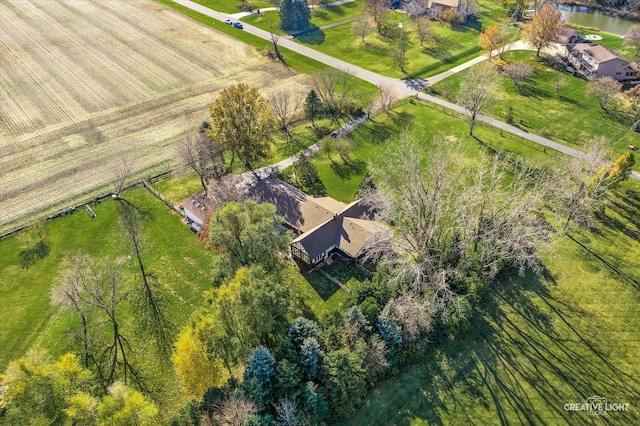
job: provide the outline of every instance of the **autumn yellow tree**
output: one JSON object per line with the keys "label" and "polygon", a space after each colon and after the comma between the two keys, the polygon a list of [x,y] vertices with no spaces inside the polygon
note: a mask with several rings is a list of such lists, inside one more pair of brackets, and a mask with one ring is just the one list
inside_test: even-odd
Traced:
{"label": "autumn yellow tree", "polygon": [[563,21],[561,13],[553,4],[547,4],[536,13],[532,20],[525,28],[523,32],[523,39],[532,45],[537,51],[536,56],[539,56],[541,49],[548,46],[556,40],[563,28]]}
{"label": "autumn yellow tree", "polygon": [[631,173],[635,162],[634,154],[630,151],[626,151],[613,162],[601,168],[600,173],[604,175],[604,180],[607,185],[614,185],[621,181],[626,180]]}
{"label": "autumn yellow tree", "polygon": [[231,154],[230,168],[232,169],[235,158],[241,158],[247,167],[252,162],[269,156],[273,130],[277,127],[273,110],[267,99],[263,97],[257,89],[241,83],[224,89],[210,108],[211,124],[208,135],[227,152]]}
{"label": "autumn yellow tree", "polygon": [[8,424],[62,424],[67,417],[64,410],[70,405],[70,399],[91,389],[93,385],[93,378],[91,372],[82,367],[77,357],[73,354],[63,355],[57,362],[51,362],[46,353],[39,351],[32,351],[20,359],[10,362],[4,374],[0,375],[0,386],[7,386],[3,399],[8,407],[3,419]]}
{"label": "autumn yellow tree", "polygon": [[479,39],[479,43],[480,47],[489,51],[489,61],[491,61],[493,51],[505,42],[500,33],[500,29],[498,25],[494,25],[487,28],[484,32],[480,34]]}
{"label": "autumn yellow tree", "polygon": [[173,356],[173,363],[182,386],[186,393],[196,398],[201,398],[210,387],[222,385],[227,377],[221,360],[215,356],[214,352],[210,348],[211,337],[214,332],[212,318],[206,314],[194,324],[186,326],[181,332],[175,345],[175,352]]}
{"label": "autumn yellow tree", "polygon": [[156,405],[139,392],[133,389],[128,387],[121,382],[115,382],[108,388],[108,394],[102,400],[98,408],[99,425],[124,425],[151,426],[159,424],[158,409]]}

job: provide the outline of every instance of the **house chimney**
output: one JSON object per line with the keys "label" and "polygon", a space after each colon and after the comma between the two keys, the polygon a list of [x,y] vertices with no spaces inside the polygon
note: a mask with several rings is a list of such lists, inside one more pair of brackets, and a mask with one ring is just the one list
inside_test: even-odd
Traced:
{"label": "house chimney", "polygon": [[334,212],[333,217],[335,221],[336,219],[336,222],[339,218],[339,214],[336,212]]}

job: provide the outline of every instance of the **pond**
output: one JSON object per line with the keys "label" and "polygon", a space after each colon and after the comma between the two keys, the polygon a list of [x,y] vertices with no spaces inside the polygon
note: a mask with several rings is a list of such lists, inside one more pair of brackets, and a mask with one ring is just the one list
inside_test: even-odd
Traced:
{"label": "pond", "polygon": [[562,12],[564,18],[567,22],[592,27],[596,27],[603,31],[620,35],[625,35],[630,27],[637,23],[618,18],[609,16],[595,10],[582,6],[557,5],[558,9]]}

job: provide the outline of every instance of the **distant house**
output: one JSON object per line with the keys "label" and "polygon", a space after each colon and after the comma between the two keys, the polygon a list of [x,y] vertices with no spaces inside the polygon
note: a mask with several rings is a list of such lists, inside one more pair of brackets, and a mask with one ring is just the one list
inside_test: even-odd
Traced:
{"label": "distant house", "polygon": [[638,79],[638,70],[634,68],[628,60],[616,52],[601,45],[584,43],[578,43],[568,48],[567,59],[578,72],[590,80],[595,80],[607,76],[622,82],[627,81]]}
{"label": "distant house", "polygon": [[443,12],[449,9],[455,9],[457,10],[460,5],[460,0],[427,0],[427,8],[430,10],[429,15],[435,17],[439,19]]}
{"label": "distant house", "polygon": [[567,49],[571,46],[577,43],[579,38],[577,30],[570,28],[564,28],[558,35],[557,40],[556,40],[559,44]]}
{"label": "distant house", "polygon": [[432,19],[439,19],[444,11],[448,9],[454,9],[458,10],[460,5],[460,0],[411,0],[405,4],[404,9],[409,16],[413,18],[427,14]]}
{"label": "distant house", "polygon": [[292,256],[309,266],[317,265],[334,252],[338,252],[343,256],[358,260],[365,255],[367,244],[374,235],[389,228],[375,220],[373,213],[359,199],[347,205],[330,197],[313,197],[278,179],[264,179],[255,183],[249,192],[249,198],[259,203],[268,202],[276,206],[277,214],[283,218],[283,224],[297,235],[290,246]]}

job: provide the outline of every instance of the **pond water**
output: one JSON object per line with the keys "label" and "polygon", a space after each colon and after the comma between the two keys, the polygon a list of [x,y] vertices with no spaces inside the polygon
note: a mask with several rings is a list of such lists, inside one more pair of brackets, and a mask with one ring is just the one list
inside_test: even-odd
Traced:
{"label": "pond water", "polygon": [[557,5],[558,9],[562,12],[564,18],[567,22],[592,27],[596,27],[606,32],[621,35],[625,35],[630,27],[637,23],[609,16],[591,9],[587,7],[579,6]]}

